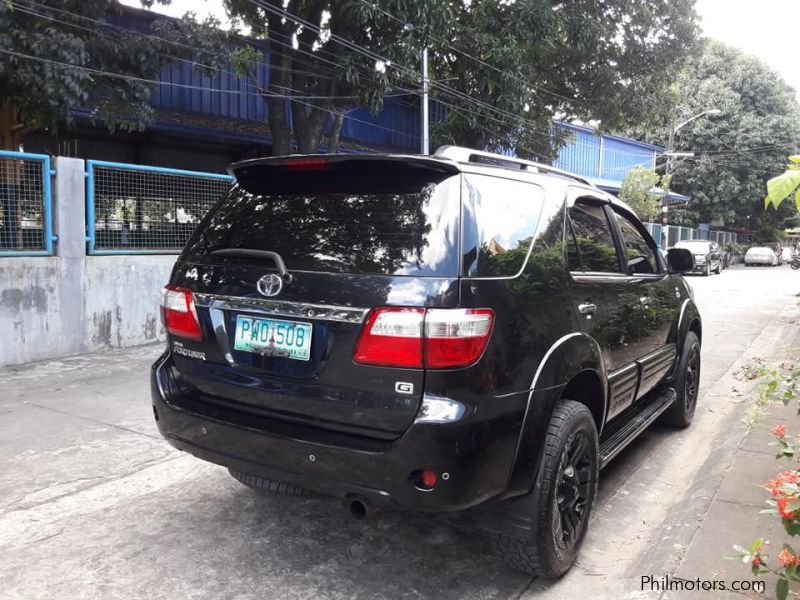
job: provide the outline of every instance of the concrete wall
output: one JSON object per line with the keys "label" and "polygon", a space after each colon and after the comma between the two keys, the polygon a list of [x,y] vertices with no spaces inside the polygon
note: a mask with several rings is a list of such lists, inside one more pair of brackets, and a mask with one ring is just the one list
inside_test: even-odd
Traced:
{"label": "concrete wall", "polygon": [[167,281],[176,255],[87,256],[85,236],[85,171],[84,160],[58,157],[55,161],[54,200],[55,232],[59,237],[54,257],[0,257],[0,366],[58,357],[110,348],[139,345],[163,338],[158,306],[160,290]]}
{"label": "concrete wall", "polygon": [[130,256],[91,256],[86,259],[84,310],[84,317],[87,329],[86,334],[90,349],[109,347],[124,347],[151,342],[163,337],[163,329],[160,321],[159,306],[160,291],[168,281],[176,256]]}

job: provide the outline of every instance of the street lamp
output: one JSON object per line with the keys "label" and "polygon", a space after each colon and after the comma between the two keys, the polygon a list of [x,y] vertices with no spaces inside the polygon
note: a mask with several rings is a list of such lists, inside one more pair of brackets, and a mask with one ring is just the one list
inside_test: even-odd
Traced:
{"label": "street lamp", "polygon": [[[670,125],[668,144],[667,150],[664,154],[667,158],[667,162],[665,166],[665,175],[671,175],[675,167],[675,163],[674,159],[680,154],[685,156],[694,154],[688,153],[674,153],[674,138],[678,131],[688,124],[704,116],[717,116],[722,114],[721,110],[715,108],[703,111],[687,119],[676,125],[673,121]],[[666,249],[668,242],[668,233],[667,229],[668,219],[668,193],[664,193],[662,200],[662,248]]]}

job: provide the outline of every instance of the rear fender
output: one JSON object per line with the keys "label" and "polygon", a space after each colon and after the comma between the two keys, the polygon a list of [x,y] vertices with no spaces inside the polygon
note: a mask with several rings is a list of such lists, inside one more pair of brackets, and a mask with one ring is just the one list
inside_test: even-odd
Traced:
{"label": "rear fender", "polygon": [[[606,381],[605,368],[600,348],[596,341],[586,334],[576,332],[564,336],[555,342],[543,357],[532,380],[524,419],[507,488],[506,497],[525,494],[533,487],[543,451],[546,433],[552,413],[564,390],[570,381],[579,374],[586,371],[591,371],[597,374],[602,382]],[[607,387],[604,383],[600,407],[602,414],[598,420],[601,425],[604,421],[607,408]]]}

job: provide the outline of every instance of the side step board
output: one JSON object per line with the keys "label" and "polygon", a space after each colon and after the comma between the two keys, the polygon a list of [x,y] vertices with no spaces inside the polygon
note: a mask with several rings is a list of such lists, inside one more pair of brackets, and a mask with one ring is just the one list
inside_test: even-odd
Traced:
{"label": "side step board", "polygon": [[660,415],[674,403],[677,397],[676,391],[672,388],[660,388],[652,392],[617,417],[611,424],[608,430],[604,432],[600,441],[600,469],[604,467],[646,428],[652,424]]}

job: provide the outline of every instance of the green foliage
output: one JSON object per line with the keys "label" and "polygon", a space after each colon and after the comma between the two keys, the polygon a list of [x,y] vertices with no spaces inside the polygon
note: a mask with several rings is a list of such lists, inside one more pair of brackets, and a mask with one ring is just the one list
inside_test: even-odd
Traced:
{"label": "green foliage", "polygon": [[[434,87],[433,96],[458,108],[434,132],[438,141],[496,150],[512,148],[521,156],[553,157],[555,150],[566,141],[564,135],[550,130],[551,119],[557,115],[564,120],[598,120],[605,129],[654,119],[666,105],[667,87],[694,45],[698,31],[693,0],[579,0],[561,5],[559,11],[550,0],[518,0],[514,2],[450,0],[454,19],[430,41],[433,77],[489,106],[466,106],[447,92]],[[483,61],[484,65],[452,49],[451,45]],[[502,116],[490,107],[504,111]]]}
{"label": "green foliage", "polygon": [[789,156],[789,163],[784,173],[767,181],[767,187],[768,193],[764,200],[765,205],[765,209],[771,206],[778,209],[783,201],[795,192],[795,204],[798,211],[800,211],[800,169],[800,156]]}
{"label": "green foliage", "polygon": [[784,228],[782,222],[794,212],[785,205],[779,211],[762,211],[762,198],[766,183],[783,167],[786,154],[800,147],[800,110],[794,90],[774,71],[757,58],[715,41],[706,41],[676,81],[673,91],[681,100],[674,114],[654,126],[649,124],[618,130],[623,134],[667,147],[670,126],[709,109],[720,109],[723,115],[697,119],[679,130],[675,137],[674,150],[695,152],[695,157],[679,163],[674,172],[673,190],[693,197],[689,209],[671,213],[670,220],[677,223],[683,213],[683,225],[718,220],[730,227],[771,232]]}
{"label": "green foliage", "polygon": [[[0,49],[15,55],[4,53],[0,59],[0,107],[21,110],[20,121],[23,126],[55,125],[59,122],[70,122],[76,109],[89,108],[93,118],[105,123],[111,128],[142,129],[152,118],[152,108],[147,104],[154,85],[144,80],[156,78],[162,66],[176,56],[197,60],[212,59],[217,54],[209,52],[219,38],[216,21],[197,22],[190,16],[178,22],[155,21],[151,28],[161,37],[176,40],[192,39],[191,32],[203,31],[202,41],[183,49],[144,35],[120,33],[103,25],[108,11],[118,10],[118,5],[110,0],[38,0],[35,4],[24,0],[8,0],[0,4]],[[18,123],[5,122],[4,138],[8,144],[8,129]]]}
{"label": "green foliage", "polygon": [[661,177],[652,170],[642,166],[637,166],[628,173],[622,183],[619,197],[631,207],[641,220],[650,221],[660,213],[661,197],[650,190],[659,185],[664,178],[668,180],[669,176]]}
{"label": "green foliage", "polygon": [[[267,42],[271,58],[269,87],[261,90],[269,109],[269,123],[274,141],[273,154],[288,154],[295,145],[301,153],[317,152],[324,140],[326,124],[331,116],[340,115],[350,106],[366,106],[375,111],[381,110],[384,96],[400,84],[419,88],[419,79],[407,82],[409,74],[393,68],[391,63],[417,70],[420,52],[426,38],[433,33],[451,32],[454,5],[444,0],[386,0],[376,4],[362,0],[264,0],[271,10],[259,9],[251,0],[225,0],[225,6],[231,16],[250,28],[250,36]],[[235,69],[256,84],[252,50],[246,49],[234,54]],[[390,65],[378,65],[375,59],[338,42],[344,39],[389,60]],[[285,3],[287,12],[314,25],[300,28],[292,18],[285,19],[275,12],[283,10]],[[307,97],[291,101],[292,123],[285,116],[285,102],[289,95]],[[338,138],[338,126],[329,136]]]}
{"label": "green foliage", "polygon": [[[786,424],[778,424],[772,430],[778,449],[776,458],[790,460],[791,467],[780,472],[772,479],[760,485],[770,493],[770,499],[766,501],[768,508],[760,512],[778,517],[786,533],[793,537],[800,535],[800,472],[797,468],[797,457],[800,452],[800,436],[790,436]],[[735,544],[736,556],[730,558],[739,559],[749,565],[754,575],[769,573],[777,576],[776,597],[782,599],[787,597],[791,583],[800,583],[800,555],[788,544],[784,544],[776,557],[770,557],[765,547],[769,542],[759,538],[747,549]],[[784,363],[773,369],[764,368],[763,363],[752,366],[745,375],[748,380],[760,376],[765,378],[759,387],[758,404],[780,403],[786,406],[800,399],[800,366]],[[800,416],[800,405],[796,414]]]}

